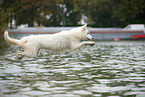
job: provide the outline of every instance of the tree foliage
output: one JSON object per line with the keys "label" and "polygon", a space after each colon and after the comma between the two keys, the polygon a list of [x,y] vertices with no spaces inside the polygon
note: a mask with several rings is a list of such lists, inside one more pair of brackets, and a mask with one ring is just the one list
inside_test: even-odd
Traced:
{"label": "tree foliage", "polygon": [[4,49],[4,48],[8,47],[8,46],[4,40],[3,35],[5,29],[7,29],[7,26],[10,21],[11,18],[10,17],[11,12],[12,12],[11,8],[8,7],[7,9],[6,6],[4,6],[0,5],[0,49]]}
{"label": "tree foliage", "polygon": [[[8,19],[1,22],[12,22],[12,20],[15,20],[17,26],[22,24],[26,24],[26,23],[30,26],[34,26],[34,22],[38,24],[38,26],[44,25],[42,26],[74,26],[81,25],[81,20],[84,19],[90,26],[99,27],[123,27],[127,25],[127,24],[136,23],[145,23],[145,0],[138,0],[140,1],[132,0],[2,0],[0,4],[1,8],[5,14]],[[1,13],[0,17],[3,17]]]}

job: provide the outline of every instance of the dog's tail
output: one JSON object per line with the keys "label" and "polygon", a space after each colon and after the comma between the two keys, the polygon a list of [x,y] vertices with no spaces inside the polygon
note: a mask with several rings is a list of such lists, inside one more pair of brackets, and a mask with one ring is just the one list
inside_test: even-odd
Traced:
{"label": "dog's tail", "polygon": [[12,44],[21,46],[22,45],[21,41],[16,39],[10,38],[8,32],[6,30],[4,33],[4,37],[7,42]]}

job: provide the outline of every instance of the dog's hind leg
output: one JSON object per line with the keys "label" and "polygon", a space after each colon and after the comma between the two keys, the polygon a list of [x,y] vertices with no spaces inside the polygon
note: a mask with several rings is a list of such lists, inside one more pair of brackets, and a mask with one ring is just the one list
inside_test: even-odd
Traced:
{"label": "dog's hind leg", "polygon": [[22,52],[22,54],[27,56],[28,57],[36,57],[38,54],[40,49],[36,46],[32,45],[30,46],[24,47],[24,52]]}
{"label": "dog's hind leg", "polygon": [[14,57],[16,61],[17,60],[21,60],[24,56],[22,51],[17,51],[16,53],[16,57]]}
{"label": "dog's hind leg", "polygon": [[24,49],[25,48],[21,47],[21,51],[24,51]]}
{"label": "dog's hind leg", "polygon": [[24,55],[24,49],[25,48],[21,47],[21,50],[16,52],[16,56],[15,57],[14,56],[15,60],[20,60],[24,57],[25,53]]}

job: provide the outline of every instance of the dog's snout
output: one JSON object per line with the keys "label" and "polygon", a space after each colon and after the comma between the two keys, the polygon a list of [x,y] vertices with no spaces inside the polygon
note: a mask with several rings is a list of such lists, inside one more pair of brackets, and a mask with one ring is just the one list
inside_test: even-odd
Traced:
{"label": "dog's snout", "polygon": [[87,40],[91,40],[95,38],[91,37],[92,38],[87,37]]}
{"label": "dog's snout", "polygon": [[89,33],[87,36],[87,40],[92,40],[93,38]]}

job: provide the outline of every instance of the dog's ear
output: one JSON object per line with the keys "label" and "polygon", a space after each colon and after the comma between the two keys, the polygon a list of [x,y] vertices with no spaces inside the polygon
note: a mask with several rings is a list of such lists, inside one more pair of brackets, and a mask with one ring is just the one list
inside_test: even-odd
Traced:
{"label": "dog's ear", "polygon": [[82,27],[82,31],[85,31],[86,29],[87,23]]}

